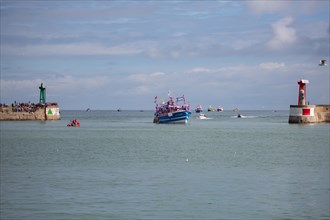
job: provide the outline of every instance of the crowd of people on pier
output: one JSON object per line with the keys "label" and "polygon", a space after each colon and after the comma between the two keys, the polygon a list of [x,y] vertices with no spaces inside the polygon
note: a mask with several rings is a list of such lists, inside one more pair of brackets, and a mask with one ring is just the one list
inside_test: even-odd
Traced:
{"label": "crowd of people on pier", "polygon": [[57,105],[57,103],[30,103],[32,102],[26,103],[21,103],[15,102],[10,105],[5,104],[1,103],[0,104],[1,109],[3,112],[5,108],[6,109],[12,112],[33,112],[37,111],[40,108],[42,108],[46,106],[53,105]]}

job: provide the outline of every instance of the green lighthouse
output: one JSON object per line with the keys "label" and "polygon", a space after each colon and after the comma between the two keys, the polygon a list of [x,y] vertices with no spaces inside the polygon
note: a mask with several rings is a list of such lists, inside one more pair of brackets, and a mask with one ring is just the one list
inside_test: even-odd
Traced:
{"label": "green lighthouse", "polygon": [[41,86],[39,88],[40,92],[40,96],[39,103],[46,103],[46,89],[47,88],[43,87],[43,83],[41,83]]}

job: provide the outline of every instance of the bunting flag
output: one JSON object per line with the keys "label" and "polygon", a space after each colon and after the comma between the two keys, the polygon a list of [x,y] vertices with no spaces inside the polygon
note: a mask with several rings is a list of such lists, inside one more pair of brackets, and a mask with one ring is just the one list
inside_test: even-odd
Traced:
{"label": "bunting flag", "polygon": [[183,101],[184,99],[184,95],[181,97],[177,97],[177,101]]}
{"label": "bunting flag", "polygon": [[158,97],[156,95],[155,98],[154,103],[158,103],[157,102]]}

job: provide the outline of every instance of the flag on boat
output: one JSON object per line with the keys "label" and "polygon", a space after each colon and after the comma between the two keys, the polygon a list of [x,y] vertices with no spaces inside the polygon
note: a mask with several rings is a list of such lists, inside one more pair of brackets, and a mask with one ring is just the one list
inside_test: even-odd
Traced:
{"label": "flag on boat", "polygon": [[178,97],[176,98],[178,102],[179,101],[184,101],[185,99],[184,98],[184,94],[182,97]]}

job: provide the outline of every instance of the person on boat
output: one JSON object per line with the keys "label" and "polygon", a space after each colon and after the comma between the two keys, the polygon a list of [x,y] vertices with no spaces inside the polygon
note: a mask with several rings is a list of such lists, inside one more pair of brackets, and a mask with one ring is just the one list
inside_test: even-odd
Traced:
{"label": "person on boat", "polygon": [[80,126],[80,122],[76,119],[73,119],[70,124],[66,125],[68,126],[75,127],[79,127]]}
{"label": "person on boat", "polygon": [[80,126],[80,122],[76,119],[74,119],[74,122],[75,126]]}

